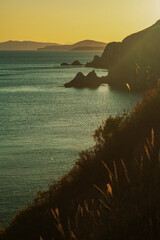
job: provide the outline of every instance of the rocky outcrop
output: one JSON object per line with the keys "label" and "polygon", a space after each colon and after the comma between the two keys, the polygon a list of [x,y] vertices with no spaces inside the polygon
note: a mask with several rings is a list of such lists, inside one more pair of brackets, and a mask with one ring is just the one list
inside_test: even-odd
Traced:
{"label": "rocky outcrop", "polygon": [[107,45],[101,57],[95,56],[92,62],[86,64],[87,67],[105,68],[109,70],[108,79],[109,85],[122,88],[126,88],[126,84],[129,84],[132,90],[141,90],[145,89],[150,85],[156,85],[156,78],[160,77],[160,19],[152,26],[144,30],[126,37],[122,42],[114,42],[107,44]]}
{"label": "rocky outcrop", "polygon": [[65,62],[61,63],[61,66],[82,66],[84,64],[82,64],[77,60],[74,61],[70,64],[69,64]]}
{"label": "rocky outcrop", "polygon": [[62,65],[60,66],[69,66],[71,65],[65,62],[64,62],[60,64]]}
{"label": "rocky outcrop", "polygon": [[114,42],[107,44],[107,45],[101,57],[97,56],[95,56],[92,62],[86,64],[87,67],[106,68],[108,69],[114,66],[119,60],[121,57],[123,53],[123,46],[121,42]]}
{"label": "rocky outcrop", "polygon": [[73,80],[68,83],[64,84],[64,87],[68,88],[72,87],[79,88],[95,88],[99,87],[102,83],[106,83],[106,78],[104,77],[101,78],[96,75],[95,71],[89,72],[87,76],[83,75],[84,74],[80,72],[78,73],[77,74]]}
{"label": "rocky outcrop", "polygon": [[95,54],[93,61],[88,63],[87,62],[85,66],[87,67],[102,68],[106,68],[105,63],[106,62],[102,63],[102,58],[96,55]]}

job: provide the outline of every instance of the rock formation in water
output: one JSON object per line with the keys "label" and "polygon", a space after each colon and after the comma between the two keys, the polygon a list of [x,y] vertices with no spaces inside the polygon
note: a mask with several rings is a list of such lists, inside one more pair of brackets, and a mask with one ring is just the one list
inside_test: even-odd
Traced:
{"label": "rock formation in water", "polygon": [[71,65],[65,62],[64,62],[60,64],[62,65],[60,66],[69,66]]}
{"label": "rock formation in water", "polygon": [[87,67],[104,68],[108,69],[109,73],[107,77],[108,83],[112,86],[120,88],[125,88],[127,83],[130,86],[131,90],[145,90],[148,86],[156,84],[156,80],[160,75],[160,19],[152,26],[142,31],[133,34],[127,37],[121,42],[114,42],[107,44],[107,45],[101,57],[95,56],[92,62],[86,64]]}
{"label": "rock formation in water", "polygon": [[101,84],[106,82],[106,78],[104,77],[101,78],[96,75],[95,71],[89,72],[87,76],[83,75],[84,74],[80,72],[78,73],[77,74],[73,80],[68,83],[67,83],[63,85],[67,88],[73,87],[78,88],[96,88],[100,86]]}
{"label": "rock formation in water", "polygon": [[84,64],[82,64],[77,60],[74,61],[70,64],[69,64],[65,62],[61,63],[61,66],[82,66]]}

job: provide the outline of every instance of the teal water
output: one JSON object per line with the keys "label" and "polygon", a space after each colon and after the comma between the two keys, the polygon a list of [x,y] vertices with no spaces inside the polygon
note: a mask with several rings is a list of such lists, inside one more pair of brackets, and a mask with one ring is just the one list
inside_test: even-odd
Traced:
{"label": "teal water", "polygon": [[[85,74],[92,70],[91,68],[79,67],[61,67],[59,63],[66,62],[70,63],[76,60],[85,63],[92,60],[95,54],[101,55],[102,52],[16,52],[7,51],[9,52],[0,52],[0,224],[7,224],[14,215],[23,207],[27,206],[30,201],[35,197],[37,191],[47,189],[48,185],[67,172],[74,164],[79,152],[94,145],[92,135],[94,131],[104,118],[121,113],[125,110],[130,111],[140,98],[140,94],[133,94],[115,91],[110,89],[107,85],[102,86],[95,90],[83,89],[64,89],[63,84],[73,79],[77,72],[81,71]],[[107,74],[107,70],[96,70],[98,76],[102,76]]]}

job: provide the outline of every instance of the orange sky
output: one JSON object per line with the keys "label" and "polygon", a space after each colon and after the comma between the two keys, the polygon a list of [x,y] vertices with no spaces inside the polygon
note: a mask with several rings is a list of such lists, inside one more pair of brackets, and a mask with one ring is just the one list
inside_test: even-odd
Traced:
{"label": "orange sky", "polygon": [[51,42],[64,43],[72,43],[80,40],[89,39],[97,40],[106,42],[113,41],[117,41],[121,40],[126,36],[134,32],[138,31],[151,25],[160,18],[160,0],[79,0],[81,1],[75,0],[0,0],[0,42],[11,40],[27,40]]}

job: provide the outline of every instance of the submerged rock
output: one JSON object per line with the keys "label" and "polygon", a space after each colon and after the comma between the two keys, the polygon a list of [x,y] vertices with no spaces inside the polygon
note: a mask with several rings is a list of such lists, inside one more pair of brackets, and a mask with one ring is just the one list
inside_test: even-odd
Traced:
{"label": "submerged rock", "polygon": [[75,61],[70,65],[74,66],[78,66],[83,65],[78,61],[77,60]]}
{"label": "submerged rock", "polygon": [[64,62],[60,64],[62,65],[60,66],[69,66],[71,65],[65,62]]}

